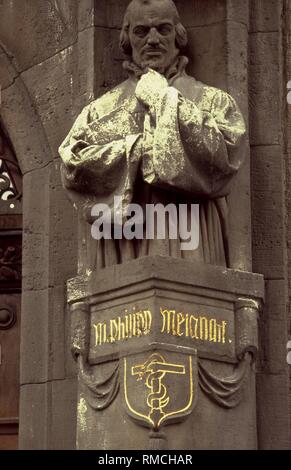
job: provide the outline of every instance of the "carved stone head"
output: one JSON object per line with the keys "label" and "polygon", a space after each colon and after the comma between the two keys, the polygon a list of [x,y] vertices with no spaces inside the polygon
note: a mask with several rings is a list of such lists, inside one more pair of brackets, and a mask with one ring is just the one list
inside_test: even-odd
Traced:
{"label": "carved stone head", "polygon": [[143,69],[149,67],[163,73],[171,66],[179,54],[180,50],[186,46],[187,42],[187,33],[185,28],[182,24],[176,6],[172,0],[132,0],[126,11],[123,23],[120,39],[120,46],[124,53],[131,56],[134,62]]}

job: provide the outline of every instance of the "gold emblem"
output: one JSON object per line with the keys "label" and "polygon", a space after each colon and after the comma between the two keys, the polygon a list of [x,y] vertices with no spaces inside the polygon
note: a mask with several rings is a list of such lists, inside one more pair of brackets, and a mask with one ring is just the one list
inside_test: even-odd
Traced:
{"label": "gold emblem", "polygon": [[[128,359],[124,358],[124,395],[127,408],[131,416],[156,430],[169,421],[173,419],[187,415],[192,411],[194,404],[193,361],[193,357],[181,355],[181,360],[184,359],[184,363],[176,363],[176,361],[166,359],[164,355],[155,352],[148,357],[145,362],[128,364]],[[184,387],[188,382],[188,386]]]}

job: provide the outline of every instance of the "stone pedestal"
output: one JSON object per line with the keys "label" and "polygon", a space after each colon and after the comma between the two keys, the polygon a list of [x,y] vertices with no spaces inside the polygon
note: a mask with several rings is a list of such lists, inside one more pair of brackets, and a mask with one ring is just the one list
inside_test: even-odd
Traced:
{"label": "stone pedestal", "polygon": [[257,322],[264,296],[264,281],[262,275],[217,267],[202,265],[171,258],[159,257],[147,257],[126,264],[114,266],[72,279],[68,283],[68,301],[70,306],[72,351],[77,362],[79,379],[78,404],[77,447],[81,449],[136,449],[157,448],[180,449],[255,449],[257,445],[255,381],[255,363],[257,348]]}

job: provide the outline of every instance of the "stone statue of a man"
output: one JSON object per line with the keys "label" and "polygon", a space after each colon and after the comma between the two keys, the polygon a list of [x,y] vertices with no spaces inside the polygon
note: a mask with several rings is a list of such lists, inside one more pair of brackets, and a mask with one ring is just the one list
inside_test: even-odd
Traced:
{"label": "stone statue of a man", "polygon": [[104,240],[97,243],[95,267],[102,267],[147,255],[156,254],[185,258],[224,266],[228,265],[227,214],[226,196],[229,192],[229,184],[242,164],[245,144],[245,126],[243,118],[233,98],[221,90],[207,86],[186,74],[187,59],[181,52],[187,43],[187,34],[172,0],[133,0],[128,6],[122,27],[120,45],[129,60],[123,64],[128,73],[128,79],[112,90],[85,107],[60,149],[63,166],[62,170],[64,183],[77,206],[87,214],[94,203],[104,202],[113,207],[113,196],[121,196],[123,204],[134,202],[142,204],[151,203],[200,204],[200,242],[198,250],[181,251],[180,240],[136,240]]}

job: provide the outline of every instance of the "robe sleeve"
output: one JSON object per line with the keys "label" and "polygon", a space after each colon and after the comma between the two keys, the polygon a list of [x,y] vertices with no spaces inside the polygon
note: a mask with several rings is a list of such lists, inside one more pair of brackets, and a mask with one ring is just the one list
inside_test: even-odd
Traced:
{"label": "robe sleeve", "polygon": [[188,192],[197,197],[217,198],[227,195],[230,189],[228,185],[243,163],[246,147],[246,131],[243,117],[233,98],[219,89],[215,93],[208,111],[201,110],[195,103],[185,98],[173,87],[168,87],[160,92],[160,96],[155,105],[155,125],[149,118],[145,120],[145,131],[146,139],[143,165],[144,179],[151,184]]}
{"label": "robe sleeve", "polygon": [[123,203],[129,202],[132,195],[134,181],[141,156],[139,148],[136,144],[141,136],[131,114],[121,107],[100,118],[95,114],[93,120],[90,111],[90,105],[84,109],[75,122],[71,130],[59,149],[59,153],[62,159],[62,168],[61,168],[63,183],[77,207],[84,206],[88,213],[88,207],[98,202],[102,202],[112,206],[114,196],[121,196]]}

